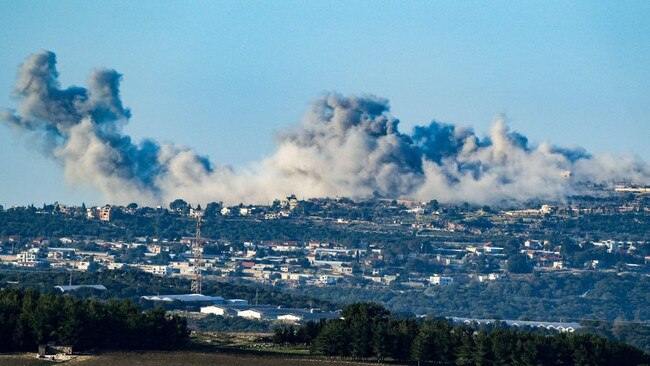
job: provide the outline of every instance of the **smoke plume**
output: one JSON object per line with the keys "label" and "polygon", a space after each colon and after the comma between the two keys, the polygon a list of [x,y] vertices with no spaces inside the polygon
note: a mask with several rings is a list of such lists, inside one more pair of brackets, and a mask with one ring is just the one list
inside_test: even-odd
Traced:
{"label": "smoke plume", "polygon": [[216,165],[188,148],[149,140],[135,142],[121,131],[132,115],[119,98],[119,84],[122,76],[114,70],[96,69],[89,74],[87,88],[78,87],[60,88],[56,66],[56,54],[43,51],[30,56],[19,68],[14,94],[21,101],[18,110],[0,111],[0,120],[36,137],[42,151],[62,164],[66,177],[72,184],[97,186],[110,203],[127,203],[133,201],[150,204],[166,203],[176,198],[183,198],[191,202],[223,201],[228,204],[243,202],[262,203],[294,193],[302,198],[331,196],[366,197],[378,194],[388,197],[409,197],[422,200],[436,199],[447,202],[469,202],[481,204],[508,204],[532,199],[561,200],[572,194],[580,193],[586,183],[609,183],[622,180],[644,184],[650,181],[650,166],[639,159],[588,154],[585,150],[556,147],[547,143],[532,147],[525,136],[510,131],[502,118],[494,122],[487,137],[480,137],[472,129],[436,122],[414,128],[410,135],[398,130],[399,120],[390,115],[388,101],[374,96],[346,96],[330,94],[314,101],[300,124],[279,134],[277,152],[240,172],[227,165]]}

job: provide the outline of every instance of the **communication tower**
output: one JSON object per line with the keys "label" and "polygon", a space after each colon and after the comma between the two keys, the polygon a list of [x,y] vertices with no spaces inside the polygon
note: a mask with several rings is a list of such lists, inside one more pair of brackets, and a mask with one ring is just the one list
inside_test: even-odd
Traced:
{"label": "communication tower", "polygon": [[192,250],[194,257],[194,277],[191,283],[191,292],[197,294],[201,294],[202,290],[202,280],[201,275],[203,264],[203,260],[202,256],[203,252],[203,240],[201,235],[202,217],[202,213],[197,215],[196,216],[197,220],[196,229],[196,237],[192,245]]}

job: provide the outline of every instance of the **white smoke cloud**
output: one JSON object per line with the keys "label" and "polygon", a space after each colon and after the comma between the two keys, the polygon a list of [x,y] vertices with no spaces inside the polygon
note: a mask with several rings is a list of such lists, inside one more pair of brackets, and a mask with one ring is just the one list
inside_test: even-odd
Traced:
{"label": "white smoke cloud", "polygon": [[149,204],[163,204],[179,197],[194,202],[223,201],[228,204],[243,202],[263,203],[294,193],[301,197],[346,196],[356,198],[379,194],[390,197],[412,197],[418,199],[492,204],[511,203],[534,199],[559,200],[581,191],[584,183],[609,183],[622,180],[640,183],[650,182],[650,166],[636,157],[593,156],[581,149],[560,148],[547,143],[530,147],[525,137],[509,130],[502,118],[493,123],[489,136],[481,138],[470,129],[436,122],[415,128],[411,135],[402,133],[398,130],[399,121],[390,115],[388,101],[374,96],[345,96],[330,94],[315,101],[297,126],[280,134],[276,153],[240,171],[225,165],[216,165],[188,148],[146,140],[136,144],[121,131],[132,115],[122,104],[119,94],[120,74],[113,70],[97,69],[90,73],[87,89],[79,87],[59,88],[55,53],[43,51],[29,57],[19,69],[15,92],[21,103],[17,111],[7,110],[0,112],[0,120],[36,136],[40,142],[42,151],[63,164],[66,177],[72,184],[96,186],[110,203],[127,203],[133,201]]}

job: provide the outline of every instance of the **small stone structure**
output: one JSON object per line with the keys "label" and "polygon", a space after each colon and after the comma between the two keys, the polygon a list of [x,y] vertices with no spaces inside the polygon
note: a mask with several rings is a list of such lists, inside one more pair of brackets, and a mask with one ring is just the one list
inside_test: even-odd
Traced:
{"label": "small stone structure", "polygon": [[49,356],[54,356],[62,354],[63,355],[73,355],[73,346],[57,345],[53,343],[49,343],[45,345],[38,345],[38,358],[45,358]]}

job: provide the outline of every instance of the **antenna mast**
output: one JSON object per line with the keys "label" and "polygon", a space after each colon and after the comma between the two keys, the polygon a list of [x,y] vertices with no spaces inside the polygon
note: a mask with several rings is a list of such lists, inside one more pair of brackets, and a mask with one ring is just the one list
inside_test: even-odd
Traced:
{"label": "antenna mast", "polygon": [[202,214],[198,214],[197,216],[196,237],[192,246],[192,250],[194,257],[194,277],[191,284],[191,292],[197,294],[201,294],[202,290],[202,281],[201,274],[203,262],[202,254],[203,252],[203,241],[201,235],[202,218]]}

